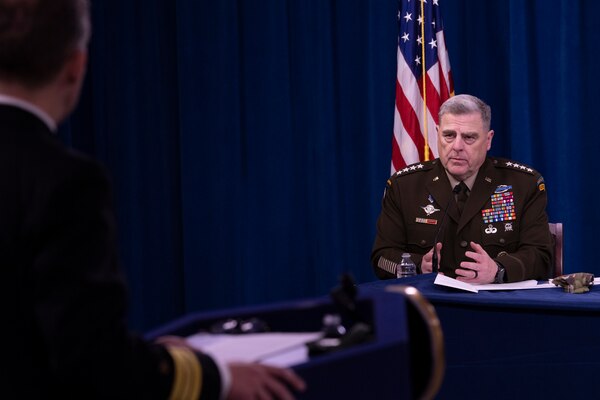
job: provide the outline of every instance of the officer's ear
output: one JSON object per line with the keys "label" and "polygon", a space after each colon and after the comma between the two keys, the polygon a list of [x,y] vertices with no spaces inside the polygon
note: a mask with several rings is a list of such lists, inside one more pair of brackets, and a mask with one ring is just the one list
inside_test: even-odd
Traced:
{"label": "officer's ear", "polygon": [[487,150],[490,150],[491,148],[492,140],[494,135],[494,131],[492,130],[490,130],[487,134]]}

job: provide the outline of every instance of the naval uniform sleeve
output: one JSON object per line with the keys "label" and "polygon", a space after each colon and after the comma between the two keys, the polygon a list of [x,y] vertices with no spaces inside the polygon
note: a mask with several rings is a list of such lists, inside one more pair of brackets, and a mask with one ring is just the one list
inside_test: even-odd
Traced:
{"label": "naval uniform sleeve", "polygon": [[[395,269],[402,259],[402,254],[406,252],[407,234],[405,220],[405,211],[402,206],[401,192],[400,187],[401,183],[397,177],[393,176],[387,182],[386,188],[382,202],[382,209],[377,221],[376,230],[376,235],[373,246],[371,256],[371,262],[376,276],[380,279],[387,279],[396,278]],[[423,255],[418,253],[410,253],[412,261],[417,265],[420,274],[420,267]]]}
{"label": "naval uniform sleeve", "polygon": [[207,355],[199,355],[203,371],[202,381],[205,382],[202,389],[200,399],[202,400],[221,399],[222,400],[226,398],[231,388],[231,375],[229,369],[229,367],[222,362],[212,358]]}
{"label": "naval uniform sleeve", "polygon": [[126,290],[123,277],[117,262],[114,215],[109,181],[104,171],[98,164],[84,158],[70,158],[53,167],[33,195],[40,200],[28,216],[27,234],[33,261],[31,297],[54,388],[59,393],[68,387],[70,393],[84,393],[91,398],[124,398],[128,396],[154,398],[167,395],[170,382],[168,372],[168,355],[159,347],[149,345],[135,335],[130,334],[126,326]]}
{"label": "naval uniform sleeve", "polygon": [[523,209],[520,213],[520,235],[517,250],[513,252],[500,252],[495,260],[504,266],[508,283],[530,279],[543,280],[547,279],[551,276],[552,240],[548,225],[548,218],[546,213],[547,199],[547,193],[542,175],[537,174],[533,176],[527,176],[530,182]]}

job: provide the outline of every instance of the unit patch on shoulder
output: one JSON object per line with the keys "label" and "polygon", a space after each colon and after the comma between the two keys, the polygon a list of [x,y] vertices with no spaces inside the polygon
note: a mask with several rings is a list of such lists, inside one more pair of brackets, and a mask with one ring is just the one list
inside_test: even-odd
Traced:
{"label": "unit patch on shoulder", "polygon": [[544,179],[541,175],[537,181],[537,184],[539,191],[545,191],[545,184]]}

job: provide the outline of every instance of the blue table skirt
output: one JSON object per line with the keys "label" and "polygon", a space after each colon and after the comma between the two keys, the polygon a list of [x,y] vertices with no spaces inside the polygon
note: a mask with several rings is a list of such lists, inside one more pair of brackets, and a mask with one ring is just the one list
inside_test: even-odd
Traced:
{"label": "blue table skirt", "polygon": [[385,290],[388,285],[402,284],[416,287],[434,306],[441,323],[444,335],[447,367],[444,382],[437,398],[444,399],[573,399],[598,397],[592,386],[600,373],[600,288],[595,286],[586,294],[571,294],[563,292],[562,288],[538,289],[511,291],[481,291],[477,293],[466,292],[433,284],[434,274],[429,274],[410,278],[372,282],[359,285],[359,291],[366,293]]}
{"label": "blue table skirt", "polygon": [[529,310],[538,309],[588,311],[600,311],[600,285],[592,286],[590,292],[579,294],[565,293],[562,288],[558,287],[546,289],[534,289],[507,291],[482,291],[474,293],[446,287],[433,284],[436,274],[426,274],[408,278],[378,281],[361,284],[359,289],[366,293],[371,290],[379,291],[390,285],[398,284],[414,286],[429,300],[438,304],[445,303],[458,303],[466,305],[479,305],[493,307],[525,308]]}

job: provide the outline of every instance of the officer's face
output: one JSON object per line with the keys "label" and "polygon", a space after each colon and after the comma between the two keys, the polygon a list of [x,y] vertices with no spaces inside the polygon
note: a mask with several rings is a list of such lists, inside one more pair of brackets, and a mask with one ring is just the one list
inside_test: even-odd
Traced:
{"label": "officer's face", "polygon": [[487,152],[490,149],[493,135],[493,130],[485,131],[481,117],[478,113],[470,113],[472,114],[457,115],[447,114],[443,115],[437,128],[438,134],[438,148],[441,161],[446,170],[459,181],[464,180],[476,173],[485,160]]}

